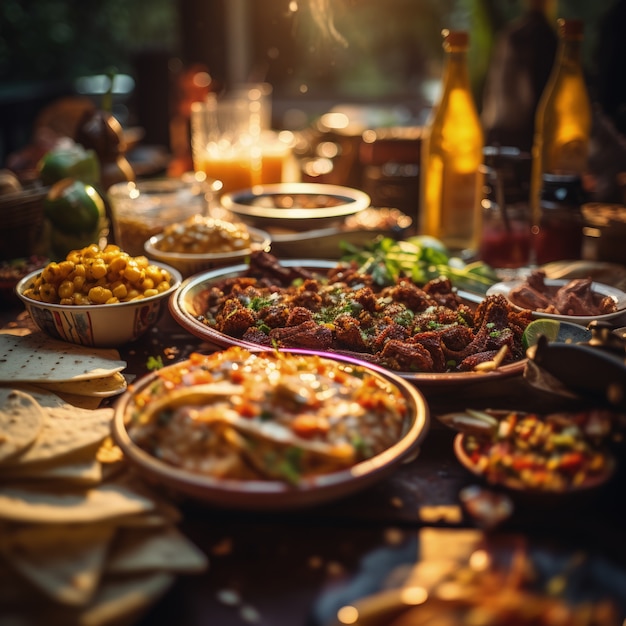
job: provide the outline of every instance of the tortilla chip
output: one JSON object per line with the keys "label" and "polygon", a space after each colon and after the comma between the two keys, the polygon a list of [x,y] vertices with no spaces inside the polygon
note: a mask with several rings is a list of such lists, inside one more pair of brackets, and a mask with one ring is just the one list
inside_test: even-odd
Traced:
{"label": "tortilla chip", "polygon": [[97,486],[86,490],[76,489],[59,490],[40,486],[35,487],[21,486],[0,486],[0,519],[26,523],[69,524],[103,521],[154,510],[156,506],[155,501],[143,493],[120,483],[112,483]]}
{"label": "tortilla chip", "polygon": [[106,568],[108,573],[124,573],[159,570],[192,573],[204,571],[208,565],[208,559],[195,545],[191,543],[173,526],[163,528],[127,528],[119,532],[113,544],[112,549]]}
{"label": "tortilla chip", "polygon": [[57,458],[61,458],[86,449],[94,449],[94,455],[97,448],[110,432],[110,425],[113,414],[113,408],[98,409],[94,411],[83,410],[69,405],[43,408],[45,417],[43,425],[38,436],[29,448],[25,449],[22,453],[7,460],[5,466],[23,465],[31,463],[38,463]]}
{"label": "tortilla chip", "polygon": [[90,601],[97,589],[104,567],[109,546],[116,530],[113,525],[97,524],[64,526],[38,525],[14,528],[3,535],[3,552],[6,559],[14,569],[46,595],[56,602],[73,605],[83,605]]}
{"label": "tortilla chip", "polygon": [[150,572],[121,577],[110,578],[106,577],[91,605],[81,613],[80,626],[100,626],[118,623],[123,618],[125,623],[131,624],[172,585],[176,575],[163,572]]}
{"label": "tortilla chip", "polygon": [[90,454],[87,458],[68,459],[61,463],[56,459],[46,462],[3,467],[0,473],[0,481],[4,482],[31,481],[57,481],[64,485],[81,485],[88,486],[100,484],[104,479],[103,465]]}
{"label": "tortilla chip", "polygon": [[0,462],[5,461],[26,450],[38,437],[43,427],[45,420],[45,413],[35,399],[31,395],[19,390],[4,388],[0,388]]}
{"label": "tortilla chip", "polygon": [[103,398],[110,397],[123,393],[127,388],[127,382],[123,375],[118,371],[113,374],[108,376],[75,381],[63,382],[38,382],[37,386],[43,389],[57,393],[65,394],[69,394],[73,396],[82,396]]}
{"label": "tortilla chip", "polygon": [[117,528],[142,528],[161,527],[167,525],[179,523],[181,520],[181,515],[179,510],[170,505],[164,507],[162,503],[159,503],[157,510],[144,513],[131,515],[116,519]]}
{"label": "tortilla chip", "polygon": [[53,339],[40,332],[36,332],[22,336],[0,333],[0,381],[42,383],[76,381],[110,376],[126,368],[126,362],[121,360],[118,350],[87,347]]}

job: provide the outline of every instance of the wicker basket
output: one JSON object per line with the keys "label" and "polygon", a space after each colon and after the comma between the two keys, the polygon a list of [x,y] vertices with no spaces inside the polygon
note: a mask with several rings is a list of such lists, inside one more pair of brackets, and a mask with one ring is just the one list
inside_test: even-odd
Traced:
{"label": "wicker basket", "polygon": [[16,192],[0,195],[0,260],[8,260],[36,255],[45,252],[44,219],[44,201],[49,188],[35,187]]}

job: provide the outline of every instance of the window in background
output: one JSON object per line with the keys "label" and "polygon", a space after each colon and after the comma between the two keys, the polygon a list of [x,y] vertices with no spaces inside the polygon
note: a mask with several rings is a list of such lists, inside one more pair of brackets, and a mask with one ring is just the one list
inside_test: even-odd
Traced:
{"label": "window in background", "polygon": [[[213,0],[179,0],[184,37],[182,43],[183,58],[188,62],[201,61],[207,65],[217,84],[265,80],[273,84],[275,100],[279,106],[298,105],[301,109],[318,113],[336,102],[390,104],[401,103],[419,111],[431,105],[436,97],[442,70],[441,28],[464,28],[471,32],[470,63],[474,92],[479,109],[484,78],[496,33],[508,22],[521,14],[525,4],[520,0],[369,0]],[[590,4],[587,0],[554,1],[556,16],[583,18],[586,24],[585,61],[589,75],[593,74],[593,52],[598,22],[615,0],[598,0]]]}
{"label": "window in background", "polygon": [[[1,0],[0,13],[0,157],[28,140],[28,127],[42,105],[59,95],[73,90],[76,77],[103,73],[112,65],[135,80],[135,100],[128,102],[126,123],[145,125],[151,130],[146,139],[160,143],[167,141],[163,118],[168,110],[168,73],[173,67],[188,68],[197,63],[209,69],[216,89],[233,82],[267,80],[274,88],[275,125],[284,125],[286,115],[298,112],[287,126],[303,124],[339,103],[360,104],[381,107],[378,123],[394,122],[394,116],[422,121],[439,88],[442,56],[440,30],[445,27],[468,28],[471,32],[470,63],[478,106],[485,71],[496,31],[522,11],[521,0],[303,0],[51,0]],[[586,21],[585,58],[590,77],[594,75],[592,63],[598,20],[618,0],[559,0],[558,14],[580,17]]]}

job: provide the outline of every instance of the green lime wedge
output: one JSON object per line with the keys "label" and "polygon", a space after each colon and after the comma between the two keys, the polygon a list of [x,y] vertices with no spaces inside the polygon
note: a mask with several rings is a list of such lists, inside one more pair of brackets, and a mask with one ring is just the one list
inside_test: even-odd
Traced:
{"label": "green lime wedge", "polygon": [[552,319],[537,319],[529,323],[522,336],[522,343],[525,349],[537,344],[540,336],[545,336],[548,341],[554,341],[558,338],[560,326],[560,322]]}

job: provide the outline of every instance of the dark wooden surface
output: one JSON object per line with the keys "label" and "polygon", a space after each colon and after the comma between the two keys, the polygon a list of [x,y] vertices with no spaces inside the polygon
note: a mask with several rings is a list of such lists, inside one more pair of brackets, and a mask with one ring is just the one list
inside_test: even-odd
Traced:
{"label": "dark wooden surface", "polygon": [[[286,626],[323,625],[340,605],[377,590],[398,562],[417,560],[415,544],[422,528],[432,527],[456,529],[477,528],[473,520],[463,513],[458,497],[460,489],[477,481],[458,464],[452,449],[453,432],[438,423],[437,416],[457,408],[510,408],[543,410],[565,406],[561,398],[533,389],[521,375],[507,380],[459,387],[422,389],[431,412],[431,425],[418,456],[382,482],[358,494],[330,504],[294,512],[265,514],[220,510],[200,503],[175,499],[183,514],[180,529],[208,555],[210,566],[204,574],[179,577],[169,591],[137,622],[141,626],[188,626],[257,624]],[[569,550],[604,556],[620,570],[626,567],[626,541],[624,472],[623,467],[607,487],[592,495],[565,501],[516,501],[514,515],[493,533],[514,533],[528,544],[550,542]],[[188,357],[191,351],[212,349],[179,327],[166,310],[157,326],[136,342],[119,350],[128,363],[127,373],[143,376],[149,356],[160,356],[165,364]],[[19,304],[3,301],[0,320],[3,326],[28,323]],[[626,603],[626,585],[621,599]]]}

